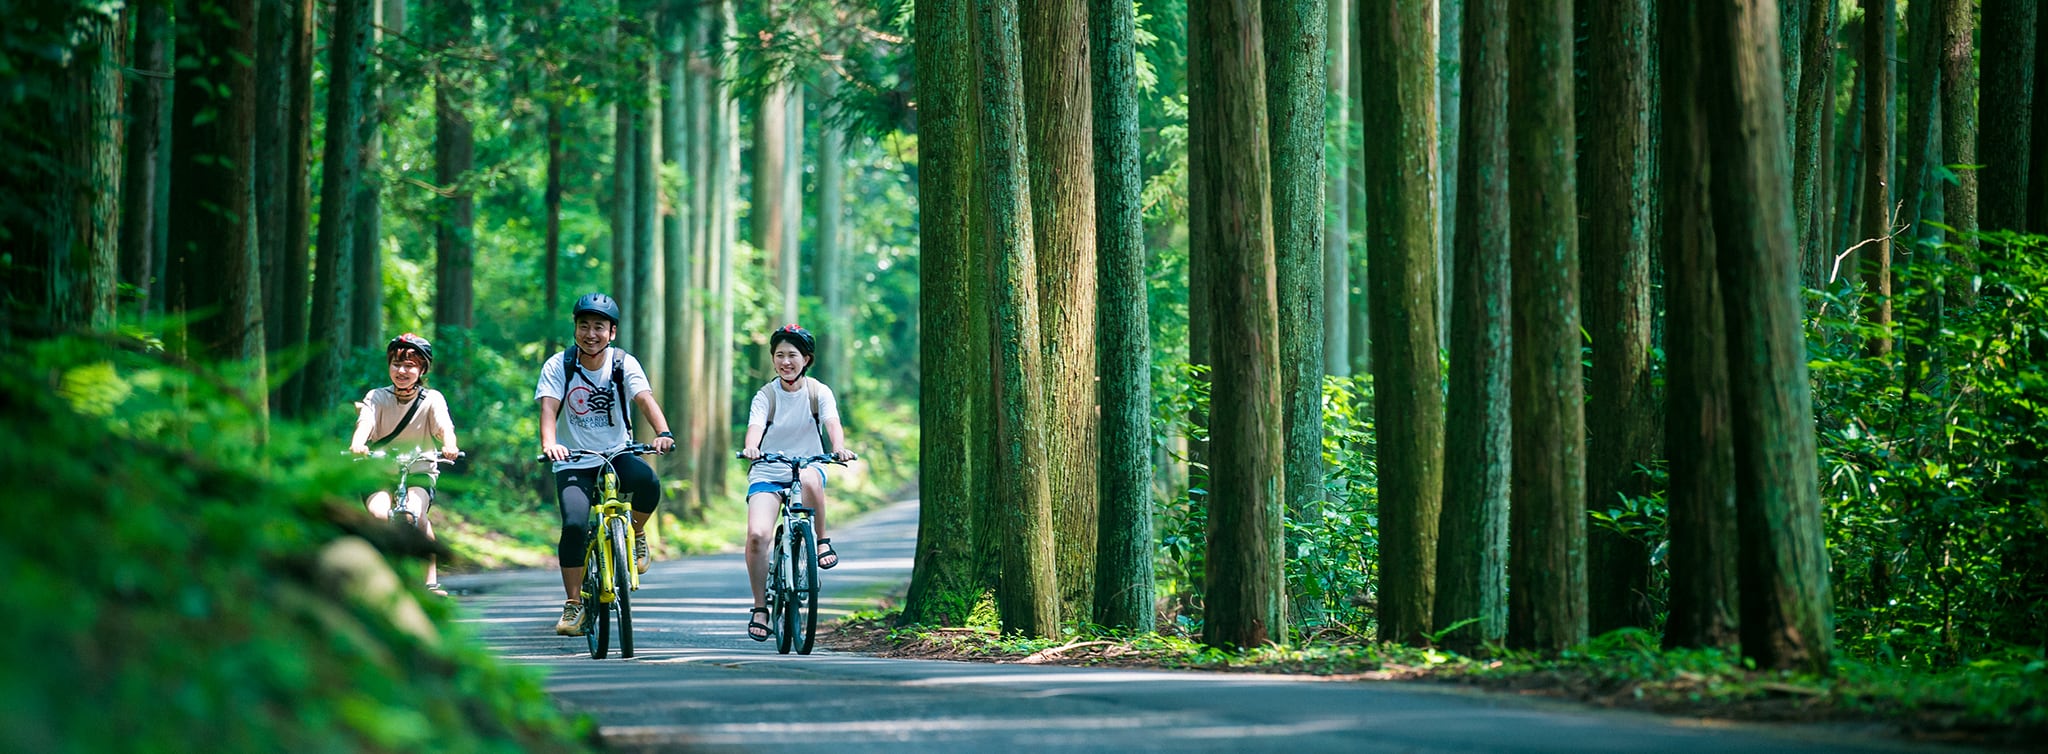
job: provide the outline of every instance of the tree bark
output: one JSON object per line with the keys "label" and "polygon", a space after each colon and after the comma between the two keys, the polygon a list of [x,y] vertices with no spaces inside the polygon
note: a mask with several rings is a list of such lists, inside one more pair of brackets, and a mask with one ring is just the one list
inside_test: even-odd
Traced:
{"label": "tree bark", "polygon": [[1370,374],[1372,366],[1370,323],[1371,290],[1367,275],[1367,254],[1370,231],[1364,134],[1368,120],[1365,105],[1365,51],[1363,35],[1360,31],[1362,5],[1353,0],[1350,49],[1350,63],[1348,87],[1352,128],[1346,143],[1352,157],[1347,168],[1348,219],[1353,229],[1349,241],[1356,241],[1357,248],[1349,250],[1347,277],[1350,283],[1348,302],[1349,320],[1346,328],[1349,336],[1350,373],[1354,375]]}
{"label": "tree bark", "polygon": [[[693,218],[685,191],[702,190],[688,182],[692,142],[686,103],[689,95],[687,40],[693,4],[676,0],[661,3],[658,31],[661,127],[660,213],[664,282],[661,317],[663,324],[661,395],[669,400],[664,408],[679,449],[687,451],[691,438],[688,429],[701,404],[685,397],[700,395],[693,389],[689,350],[691,334],[690,312],[695,260],[688,236]],[[664,473],[679,478],[696,480],[694,455],[682,451],[665,458]],[[671,511],[685,519],[700,512],[695,490],[677,497]]]}
{"label": "tree bark", "polygon": [[1436,17],[1425,4],[1370,0],[1359,4],[1361,48],[1367,67],[1379,73],[1365,82],[1365,159],[1369,208],[1368,282],[1370,286],[1375,418],[1379,428],[1378,447],[1380,548],[1379,639],[1419,644],[1430,629],[1434,594],[1437,524],[1441,507],[1444,413],[1437,329],[1437,159],[1435,71]]}
{"label": "tree bark", "polygon": [[1588,631],[1585,543],[1585,459],[1580,343],[1579,278],[1572,72],[1573,28],[1570,0],[1510,0],[1509,48],[1509,155],[1513,314],[1512,439],[1514,504],[1511,508],[1509,644],[1553,653],[1582,642]]}
{"label": "tree bark", "polygon": [[[128,90],[126,107],[128,123],[121,200],[119,282],[136,287],[136,298],[128,310],[139,317],[149,311],[151,279],[162,272],[153,268],[157,233],[167,220],[157,196],[158,184],[168,177],[160,167],[165,151],[164,135],[170,101],[164,77],[149,76],[136,79]],[[172,40],[176,31],[170,17],[171,0],[149,0],[135,4],[132,19],[135,38],[131,66],[166,77],[173,72]]]}
{"label": "tree bark", "polygon": [[1664,221],[1663,251],[1667,314],[1667,429],[1670,597],[1664,646],[1734,648],[1738,642],[1736,505],[1734,495],[1727,356],[1709,188],[1712,158],[1700,92],[1703,85],[1698,21],[1684,0],[1665,0],[1660,10],[1663,163],[1662,194]]}
{"label": "tree bark", "polygon": [[378,345],[383,328],[382,310],[381,187],[382,124],[388,108],[382,82],[391,74],[375,52],[381,45],[387,29],[384,13],[394,0],[372,0],[364,12],[371,15],[370,54],[365,72],[367,111],[360,122],[362,132],[359,137],[364,153],[360,180],[354,193],[356,209],[352,251],[355,256],[349,343],[359,349]]}
{"label": "tree bark", "polygon": [[308,337],[315,349],[299,406],[304,414],[328,410],[342,398],[342,372],[350,330],[352,290],[354,286],[354,214],[353,187],[357,184],[362,166],[360,131],[355,125],[366,111],[364,78],[367,65],[370,18],[366,0],[335,0],[326,74],[328,93],[319,224]]}
{"label": "tree bark", "polygon": [[1510,482],[1510,269],[1509,178],[1507,160],[1507,0],[1465,0],[1462,23],[1459,193],[1455,230],[1458,260],[1452,304],[1446,460],[1433,617],[1437,631],[1475,617],[1477,622],[1451,631],[1443,637],[1447,647],[1466,652],[1504,639],[1507,628],[1507,571]]}
{"label": "tree bark", "polygon": [[1793,162],[1795,217],[1802,260],[1816,260],[1828,255],[1825,216],[1830,203],[1826,200],[1824,159],[1834,111],[1834,29],[1836,25],[1837,4],[1831,0],[1781,0],[1806,5],[1806,20],[1798,50],[1802,59],[1797,101]]}
{"label": "tree bark", "polygon": [[[633,324],[634,339],[629,345],[648,363],[663,364],[662,310],[665,292],[659,208],[659,156],[656,146],[660,129],[659,110],[658,50],[656,32],[658,21],[651,2],[643,6],[642,23],[635,30],[642,43],[650,46],[648,54],[636,59],[637,87],[641,104],[634,112],[634,245],[633,249],[634,297],[624,304],[624,314]],[[640,422],[635,425],[636,433],[645,441],[654,438],[651,424]]]}
{"label": "tree bark", "polygon": [[[312,130],[312,74],[314,66],[315,5],[313,0],[289,0],[292,5],[289,62],[286,168],[285,248],[278,268],[283,306],[280,321],[266,321],[266,328],[281,327],[285,332],[278,342],[281,350],[288,353],[305,347],[309,342],[307,302],[310,298],[312,213],[310,142]],[[308,368],[295,369],[283,385],[279,410],[288,417],[304,413]]]}
{"label": "tree bark", "polygon": [[1286,514],[1294,520],[1306,520],[1323,498],[1322,416],[1323,338],[1323,227],[1326,221],[1323,193],[1325,134],[1327,0],[1265,0],[1262,10],[1266,71],[1268,132],[1272,181],[1272,236],[1276,263],[1283,414]]}
{"label": "tree bark", "polygon": [[1215,362],[1210,417],[1211,466],[1203,641],[1210,646],[1254,647],[1286,641],[1281,510],[1285,492],[1275,262],[1272,231],[1266,96],[1261,9],[1254,0],[1219,0],[1191,8],[1189,35],[1189,160],[1205,164],[1190,192],[1205,195],[1204,231],[1190,253],[1211,259],[1212,356]]}
{"label": "tree bark", "polygon": [[780,322],[798,322],[803,260],[801,250],[801,225],[804,212],[803,198],[805,145],[805,89],[801,82],[793,80],[786,85],[785,148],[786,159],[783,164],[782,195],[780,215],[783,222],[781,264],[777,270],[781,297]]}
{"label": "tree bark", "polygon": [[1095,370],[1096,354],[1096,232],[1093,142],[1088,128],[1077,125],[1092,123],[1087,0],[1027,0],[1021,3],[1024,95],[1040,326],[1046,409],[1046,471],[1050,477],[1061,616],[1085,615],[1092,612],[1098,511],[1096,464]]}
{"label": "tree bark", "polygon": [[[171,309],[202,316],[187,322],[180,347],[194,359],[238,360],[261,356],[264,339],[251,221],[253,205],[251,160],[254,154],[256,84],[252,62],[255,58],[255,5],[253,0],[230,2],[192,0],[180,5],[178,17],[206,21],[180,25],[180,50],[189,50],[201,64],[180,78],[174,111],[172,177],[176,187],[171,195],[169,236],[171,265],[166,269]],[[199,118],[203,110],[214,117]]]}
{"label": "tree bark", "polygon": [[[435,129],[436,184],[451,193],[441,200],[436,240],[436,322],[439,338],[452,339],[458,331],[474,329],[473,269],[474,265],[474,199],[467,177],[474,164],[474,130],[467,113],[466,81],[442,67],[435,75]],[[468,0],[444,0],[442,45],[444,50],[469,43],[472,12]],[[629,298],[628,305],[638,305]]]}
{"label": "tree bark", "polygon": [[[266,324],[265,351],[271,356],[279,355],[288,337],[282,324],[287,306],[302,306],[304,299],[286,300],[282,278],[289,250],[287,213],[291,210],[288,189],[292,165],[286,154],[292,133],[291,112],[287,102],[293,97],[290,60],[295,39],[295,6],[282,0],[264,0],[258,5],[258,46],[255,63],[256,92],[253,194],[260,286],[258,291]],[[270,410],[281,414],[286,411],[285,392],[281,389],[270,394]]]}
{"label": "tree bark", "polygon": [[1349,298],[1352,282],[1349,275],[1350,187],[1348,167],[1357,157],[1351,147],[1352,122],[1350,88],[1352,0],[1327,1],[1325,46],[1329,55],[1327,74],[1329,108],[1328,136],[1332,158],[1326,161],[1325,196],[1326,218],[1323,234],[1322,290],[1324,373],[1342,377],[1351,375]]}
{"label": "tree bark", "polygon": [[[1969,0],[1940,0],[1936,12],[1944,16],[1942,24],[1942,80],[1941,91],[1943,159],[1951,165],[1973,166],[1977,164],[1977,71],[1973,61],[1974,3]],[[1974,300],[1973,286],[1969,282],[1975,270],[1973,252],[1977,245],[1978,170],[1966,167],[1955,171],[1957,180],[1945,186],[1943,207],[1944,221],[1956,232],[1955,243],[1965,250],[1961,259],[1956,260],[1942,295],[1956,299],[1957,305],[1967,305]],[[1933,303],[1935,322],[1944,304],[1940,298]]]}
{"label": "tree bark", "polygon": [[[1590,399],[1586,411],[1588,508],[1595,511],[1620,510],[1623,497],[1640,497],[1648,490],[1636,466],[1649,463],[1656,453],[1650,367],[1649,196],[1651,190],[1649,164],[1648,0],[1614,0],[1590,17],[1584,60],[1587,70],[1587,120],[1581,160],[1585,169],[1580,251],[1584,282],[1582,317],[1591,341]],[[1648,627],[1653,618],[1648,600],[1650,588],[1650,543],[1600,525],[1588,531],[1589,629],[1595,635],[1625,627]]]}
{"label": "tree bark", "polygon": [[[1935,2],[1918,2],[1908,7],[1909,62],[1906,86],[1906,131],[1902,145],[1904,167],[1899,177],[1899,225],[1904,225],[1903,238],[1914,240],[1926,238],[1938,244],[1943,234],[1922,221],[1939,217],[1924,211],[1933,206],[1928,200],[1933,165],[1941,164],[1940,152],[1932,142],[1936,125],[1940,123],[1940,108],[1937,95],[1941,82],[1940,54],[1941,42],[1941,19],[1932,13]],[[1917,251],[1917,246],[1908,244],[1909,251]]]}
{"label": "tree bark", "polygon": [[912,578],[901,618],[905,624],[964,625],[981,592],[974,573],[973,511],[977,503],[971,486],[974,436],[972,379],[977,357],[967,333],[976,314],[971,295],[975,256],[971,196],[975,190],[974,80],[970,48],[968,3],[964,0],[919,0],[914,19],[920,165],[918,173],[920,309],[919,453],[919,529]]}
{"label": "tree bark", "polygon": [[[839,76],[834,70],[822,74],[819,93],[818,200],[814,270],[824,321],[836,323],[850,322],[852,314],[846,308],[847,267],[844,222],[845,171],[846,165],[845,131],[834,122]],[[821,371],[841,384],[836,396],[849,396],[855,389],[849,363],[849,336],[830,337],[821,345]]]}
{"label": "tree bark", "polygon": [[[611,245],[611,296],[625,307],[638,303],[635,288],[638,277],[634,262],[638,225],[636,195],[638,187],[636,161],[639,152],[635,149],[637,120],[629,103],[622,101],[614,104],[613,159],[611,180],[612,204],[610,209]],[[630,342],[638,333],[633,331],[633,321],[629,318],[620,323],[619,340]],[[622,21],[620,34],[624,36],[624,25]]]}
{"label": "tree bark", "polygon": [[[2030,138],[2027,151],[2029,156],[2025,232],[2037,234],[2048,231],[2048,96],[2038,96],[2033,99],[2029,128]],[[2043,39],[2044,33],[2048,33],[2048,24],[2039,23],[2038,18],[2034,29],[2035,55],[2032,73],[2034,82],[2048,80],[2048,54],[2042,54],[2048,47],[2048,40]]]}
{"label": "tree bark", "polygon": [[[783,259],[785,223],[783,213],[792,209],[784,206],[785,161],[791,158],[787,155],[788,84],[778,81],[767,85],[756,98],[754,115],[752,191],[749,212],[753,244],[762,262],[769,290],[761,292],[763,305],[774,307],[768,311],[780,314],[783,300],[781,265],[795,262]],[[773,0],[759,0],[758,12],[765,19],[773,18]],[[769,27],[758,31],[765,35],[776,31],[772,22]]]}
{"label": "tree bark", "polygon": [[[561,311],[558,307],[561,258],[561,211],[564,187],[561,174],[563,159],[563,104],[551,101],[547,106],[546,140],[547,152],[546,181],[544,191],[545,236],[544,247],[544,287],[543,310],[548,317],[559,318]],[[551,334],[545,349],[550,354],[556,350],[558,343]]]}
{"label": "tree bark", "polygon": [[[0,236],[6,237],[6,259],[0,262],[0,283],[7,293],[8,313],[40,326],[59,328],[108,328],[113,324],[115,280],[119,273],[123,132],[122,70],[126,59],[126,25],[120,12],[71,7],[20,9],[28,20],[10,19],[10,47],[38,52],[8,61],[8,110],[3,115],[10,148],[0,159],[0,188],[11,200],[0,212]],[[59,28],[38,28],[39,21]],[[12,30],[25,24],[18,38]]]}
{"label": "tree bark", "polygon": [[1711,192],[1718,273],[1723,290],[1730,380],[1738,527],[1742,553],[1739,565],[1742,648],[1761,667],[1827,673],[1833,633],[1805,348],[1785,165],[1781,84],[1777,70],[1776,19],[1769,0],[1740,0],[1727,6],[1711,3],[1700,8],[1703,111],[1733,116],[1734,123],[1708,131],[1713,171]]}
{"label": "tree bark", "polygon": [[994,388],[997,397],[995,470],[1003,528],[1001,581],[996,603],[1003,631],[1046,638],[1059,632],[1060,603],[1054,556],[1053,519],[1045,431],[1047,425],[1036,271],[1028,148],[1026,143],[1024,82],[1017,0],[977,0],[976,27],[982,109],[980,150],[982,176],[977,180],[987,252],[996,275],[993,338],[999,353]]}
{"label": "tree bark", "polygon": [[1849,71],[1854,77],[1848,109],[1842,120],[1842,136],[1837,143],[1838,165],[1837,196],[1833,198],[1836,207],[1830,252],[1825,259],[1820,260],[1821,272],[1820,281],[1830,288],[1836,287],[1844,271],[1851,280],[1856,277],[1858,261],[1853,253],[1839,263],[1835,257],[1855,245],[1860,226],[1858,222],[1863,174],[1862,165],[1866,105],[1869,100],[1868,90],[1871,77],[1865,74],[1861,40],[1863,27],[1869,20],[1866,16],[1844,25],[1842,32],[1846,55],[1855,65]]}
{"label": "tree bark", "polygon": [[2030,143],[2036,97],[2034,71],[2036,63],[2037,3],[2026,0],[1985,0],[1983,7],[1982,93],[1979,102],[1983,110],[1977,151],[1984,164],[1979,221],[1984,230],[2025,230],[2032,165]]}
{"label": "tree bark", "polygon": [[1146,634],[1155,629],[1152,502],[1151,356],[1142,216],[1142,171],[1136,78],[1134,5],[1120,0],[1094,0],[1090,4],[1090,46],[1097,256],[1096,279],[1102,298],[1096,314],[1097,365],[1101,399],[1101,443],[1097,463],[1100,507],[1092,620],[1096,625]]}
{"label": "tree bark", "polygon": [[1894,211],[1889,172],[1893,158],[1892,143],[1894,136],[1892,71],[1886,53],[1887,42],[1895,36],[1895,5],[1882,0],[1859,0],[1866,8],[1863,41],[1863,65],[1858,75],[1869,78],[1866,95],[1862,201],[1859,240],[1871,241],[1859,253],[1867,319],[1877,330],[1865,348],[1873,355],[1891,352],[1892,296],[1891,270],[1892,254],[1891,232]]}

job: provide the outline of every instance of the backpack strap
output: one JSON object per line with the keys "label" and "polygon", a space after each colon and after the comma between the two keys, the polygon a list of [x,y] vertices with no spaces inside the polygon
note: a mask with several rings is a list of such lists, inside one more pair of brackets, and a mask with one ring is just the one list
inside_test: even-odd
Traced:
{"label": "backpack strap", "polygon": [[[611,380],[618,398],[621,413],[629,438],[633,431],[633,427],[630,396],[626,396],[622,354],[614,347],[613,354]],[[563,352],[563,393],[561,400],[566,402],[571,380],[579,372],[573,371],[579,368],[576,357],[576,348],[572,346]]]}
{"label": "backpack strap", "polygon": [[372,442],[367,446],[373,449],[380,449],[390,443],[395,437],[406,429],[426,396],[426,388],[420,387],[419,392],[411,402],[407,410],[394,429],[382,437]]}
{"label": "backpack strap", "polygon": [[[824,433],[820,416],[820,399],[813,386],[812,378],[804,377],[803,390],[808,400],[815,427],[821,440],[821,447],[828,448],[830,444]],[[772,380],[761,388],[761,392],[766,394],[768,406],[763,429],[764,437],[768,428],[772,426],[779,398],[775,393],[778,389],[779,378]]]}

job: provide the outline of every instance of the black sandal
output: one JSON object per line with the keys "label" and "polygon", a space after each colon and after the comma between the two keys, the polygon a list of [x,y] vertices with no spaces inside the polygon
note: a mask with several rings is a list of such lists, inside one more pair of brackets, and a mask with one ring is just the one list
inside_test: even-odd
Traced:
{"label": "black sandal", "polygon": [[[756,613],[766,616],[770,612],[764,607],[753,607],[750,612],[750,618],[746,629],[749,637],[758,642],[766,642],[772,635],[772,629],[764,622],[752,619],[752,614]],[[761,633],[757,635],[753,630],[757,628],[761,629]]]}
{"label": "black sandal", "polygon": [[[839,563],[839,557],[832,545],[830,538],[822,538],[818,540],[817,545],[821,550],[818,555],[819,568],[827,570],[831,569]],[[828,557],[832,558],[829,563],[824,560]]]}

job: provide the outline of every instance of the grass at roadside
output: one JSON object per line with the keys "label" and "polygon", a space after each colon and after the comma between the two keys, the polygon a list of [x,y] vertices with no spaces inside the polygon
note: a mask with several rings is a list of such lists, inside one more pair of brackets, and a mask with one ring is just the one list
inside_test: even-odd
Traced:
{"label": "grass at roadside", "polygon": [[1433,648],[1415,648],[1328,636],[1298,646],[1229,651],[1204,646],[1190,637],[1074,631],[1054,640],[999,635],[990,620],[970,620],[971,627],[897,626],[900,610],[888,608],[855,614],[830,626],[820,638],[830,648],[888,656],[1015,663],[1301,674],[1340,680],[1388,680],[1450,683],[1677,715],[1753,721],[1871,723],[1915,740],[1952,741],[2001,746],[2036,746],[2048,737],[2048,668],[2039,657],[1978,664],[1943,673],[1916,672],[1846,661],[1838,662],[1835,674],[1827,678],[1751,670],[1739,658],[1715,650],[1660,650],[1653,635],[1639,631],[1614,632],[1554,659],[1506,650],[1474,658]]}

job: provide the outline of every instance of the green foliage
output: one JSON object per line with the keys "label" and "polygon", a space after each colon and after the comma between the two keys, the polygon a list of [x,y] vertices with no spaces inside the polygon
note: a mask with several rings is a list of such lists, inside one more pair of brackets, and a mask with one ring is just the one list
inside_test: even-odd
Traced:
{"label": "green foliage", "polygon": [[[402,608],[417,598],[433,626],[409,629],[396,611],[330,592],[315,574],[314,554],[354,529],[383,542],[403,542],[402,531],[361,514],[358,492],[386,482],[380,469],[345,461],[325,431],[266,419],[241,366],[187,370],[134,338],[12,342],[0,362],[0,400],[9,441],[0,457],[8,478],[27,480],[0,510],[0,570],[10,578],[9,605],[22,618],[0,654],[0,748],[25,751],[186,750],[198,742],[219,751],[348,751],[369,750],[528,751],[577,749],[588,727],[562,718],[531,671],[500,665],[454,617],[451,604],[411,589],[398,598]],[[399,563],[402,583],[417,584],[417,563]]]}

